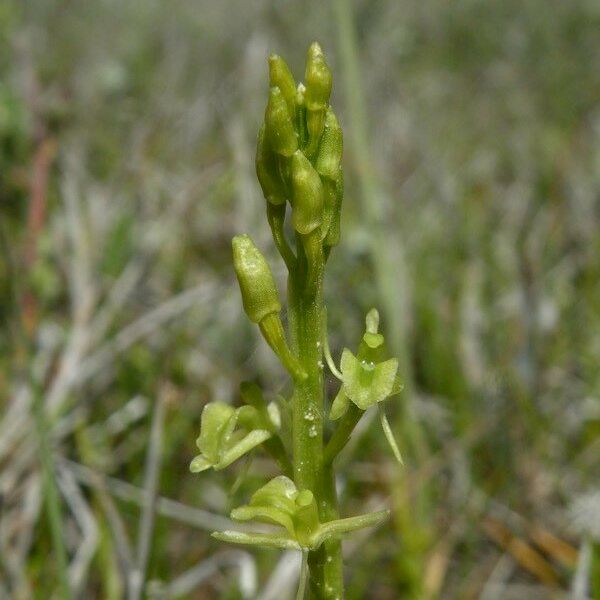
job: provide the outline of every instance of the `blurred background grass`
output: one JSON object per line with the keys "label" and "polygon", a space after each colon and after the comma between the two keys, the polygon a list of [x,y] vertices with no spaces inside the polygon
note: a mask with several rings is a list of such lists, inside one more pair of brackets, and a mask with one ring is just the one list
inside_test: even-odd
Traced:
{"label": "blurred background grass", "polygon": [[[0,312],[0,405],[0,597],[27,599],[60,596],[61,539],[68,564],[69,587],[81,598],[286,598],[293,594],[298,565],[294,555],[229,548],[209,538],[209,531],[227,526],[227,514],[275,471],[259,453],[239,490],[230,492],[244,464],[224,473],[193,476],[188,472],[202,408],[210,400],[236,402],[239,381],[255,378],[272,395],[285,391],[285,375],[243,315],[231,265],[230,238],[248,231],[267,252],[282,287],[284,274],[271,243],[253,167],[254,142],[266,98],[268,52],[283,54],[299,78],[307,46],[315,38],[323,45],[334,74],[333,102],[346,133],[346,193],[342,243],[332,255],[326,286],[333,354],[357,343],[366,310],[379,306],[387,336],[402,362],[407,392],[388,407],[408,464],[399,472],[375,423],[359,429],[339,481],[344,516],[386,504],[393,506],[391,526],[346,541],[348,599],[480,598],[485,599],[600,598],[600,229],[600,4],[594,0],[331,1],[115,1],[5,0],[0,6]],[[46,516],[45,501],[58,526],[54,532]]]}

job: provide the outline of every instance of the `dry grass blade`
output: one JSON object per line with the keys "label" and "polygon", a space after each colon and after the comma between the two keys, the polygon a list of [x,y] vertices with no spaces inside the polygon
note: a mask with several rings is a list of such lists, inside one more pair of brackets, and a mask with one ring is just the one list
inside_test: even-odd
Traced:
{"label": "dry grass blade", "polygon": [[579,558],[576,570],[571,583],[572,600],[587,600],[590,596],[590,577],[592,568],[593,554],[593,548],[590,539],[585,539],[582,544],[579,553]]}
{"label": "dry grass blade", "polygon": [[488,516],[482,521],[481,525],[486,534],[501,547],[507,551],[521,566],[543,583],[551,587],[558,587],[559,583],[558,576],[548,561],[539,553],[523,540],[517,537],[506,527],[498,521]]}
{"label": "dry grass blade", "polygon": [[[240,525],[222,516],[189,506],[177,501],[159,496],[156,501],[156,512],[161,515],[206,531],[224,530],[234,528],[243,529]],[[144,506],[144,490],[138,487],[118,479],[105,476],[83,465],[63,458],[61,462],[69,466],[77,479],[86,485],[93,487],[99,487],[98,478],[102,479],[107,490],[113,495],[123,500],[140,506]]]}
{"label": "dry grass blade", "polygon": [[238,567],[238,585],[242,598],[250,600],[256,597],[257,579],[255,560],[248,552],[237,550],[229,550],[215,555],[199,563],[167,584],[152,581],[149,585],[151,597],[167,600],[175,598],[188,597],[197,589],[199,585],[206,581],[222,567]]}
{"label": "dry grass blade", "polygon": [[568,568],[573,568],[576,566],[578,557],[578,550],[570,544],[559,538],[550,531],[540,525],[534,524],[528,527],[528,533],[533,542],[559,563]]}
{"label": "dry grass blade", "polygon": [[92,510],[83,495],[71,471],[61,466],[58,470],[58,484],[64,498],[81,530],[81,540],[77,547],[69,567],[69,576],[71,588],[75,596],[82,593],[84,588],[88,571],[97,548],[99,538],[97,521]]}
{"label": "dry grass blade", "polygon": [[161,465],[162,445],[165,412],[168,392],[163,389],[157,399],[153,413],[149,442],[147,450],[144,480],[144,496],[138,531],[138,540],[136,558],[136,567],[129,575],[129,592],[128,597],[132,600],[138,600],[143,594],[147,566],[151,548],[159,477]]}
{"label": "dry grass blade", "polygon": [[136,342],[158,330],[161,325],[197,304],[201,305],[207,302],[216,294],[216,290],[205,282],[195,287],[189,289],[170,299],[138,319],[120,331],[117,335],[84,361],[77,378],[79,384],[83,383],[107,367],[123,352]]}
{"label": "dry grass blade", "polygon": [[260,594],[257,596],[257,600],[278,600],[290,596],[298,578],[300,570],[300,557],[298,552],[292,551],[287,551],[282,554],[274,568],[272,569],[271,574]]}

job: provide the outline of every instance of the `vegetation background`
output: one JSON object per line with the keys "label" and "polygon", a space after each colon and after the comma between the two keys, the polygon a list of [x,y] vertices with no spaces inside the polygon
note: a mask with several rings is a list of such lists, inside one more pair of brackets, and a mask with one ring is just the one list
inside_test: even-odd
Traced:
{"label": "vegetation background", "polygon": [[332,256],[326,286],[333,354],[357,343],[367,309],[379,306],[386,334],[401,360],[407,392],[388,406],[407,466],[398,470],[376,424],[360,428],[339,480],[344,516],[389,503],[394,517],[383,529],[353,536],[345,544],[348,599],[473,599],[600,598],[600,6],[596,0],[435,0],[231,1],[4,0],[0,5],[0,407],[0,598],[61,598],[61,539],[75,597],[113,599],[142,597],[287,599],[295,592],[298,556],[226,547],[207,534],[228,524],[227,514],[273,473],[273,466],[259,453],[239,488],[231,491],[244,466],[194,477],[188,471],[203,405],[212,399],[236,402],[239,381],[256,378],[271,395],[284,391],[286,376],[243,313],[231,263],[230,239],[248,231],[267,252],[282,286],[283,270],[273,250],[253,166],[254,144],[267,93],[266,56],[274,50],[286,58],[300,79],[305,50],[314,38],[322,43],[335,76],[333,102],[346,134],[346,189],[342,242]]}

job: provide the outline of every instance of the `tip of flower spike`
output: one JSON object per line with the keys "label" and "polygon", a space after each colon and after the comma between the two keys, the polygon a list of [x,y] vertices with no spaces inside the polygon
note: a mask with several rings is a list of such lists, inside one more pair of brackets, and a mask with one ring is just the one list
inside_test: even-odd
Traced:
{"label": "tip of flower spike", "polygon": [[378,334],[379,322],[379,314],[377,308],[373,308],[366,314],[366,328],[368,333],[374,334]]}
{"label": "tip of flower spike", "polygon": [[320,44],[315,40],[309,47],[307,54],[308,60],[313,59],[320,58],[324,57],[324,53]]}

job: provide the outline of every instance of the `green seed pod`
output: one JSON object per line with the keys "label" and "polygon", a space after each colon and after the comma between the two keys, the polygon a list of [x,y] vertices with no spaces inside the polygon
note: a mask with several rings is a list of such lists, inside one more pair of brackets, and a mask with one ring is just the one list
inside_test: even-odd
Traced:
{"label": "green seed pod", "polygon": [[238,235],[233,238],[232,242],[234,267],[240,287],[244,309],[250,320],[259,324],[266,316],[272,313],[279,313],[281,307],[276,286],[270,269],[264,257],[248,235]]}
{"label": "green seed pod", "polygon": [[265,114],[266,135],[271,147],[276,153],[287,157],[292,156],[298,147],[297,135],[294,129],[292,119],[285,100],[279,87],[271,87]]}
{"label": "green seed pod", "polygon": [[309,48],[307,58],[305,74],[306,98],[306,106],[309,111],[321,110],[327,108],[332,86],[332,75],[330,70],[325,61],[324,54],[320,46],[317,42],[313,42]]}
{"label": "green seed pod", "polygon": [[316,158],[315,167],[319,174],[331,180],[336,180],[338,176],[342,157],[343,145],[343,141],[342,130],[332,109],[330,107],[326,113],[323,133]]}
{"label": "green seed pod", "polygon": [[294,79],[286,62],[279,56],[275,54],[271,54],[268,59],[269,67],[269,80],[270,86],[279,88],[286,102],[290,116],[293,115],[295,110],[296,85]]}
{"label": "green seed pod", "polygon": [[319,175],[302,151],[298,150],[294,154],[292,158],[292,223],[295,230],[302,234],[308,234],[320,226],[323,216],[323,187]]}
{"label": "green seed pod", "polygon": [[280,205],[285,204],[286,198],[285,186],[279,172],[277,162],[277,155],[272,151],[267,142],[265,134],[265,126],[263,125],[260,130],[258,135],[255,161],[256,173],[264,196],[267,201],[274,205]]}

